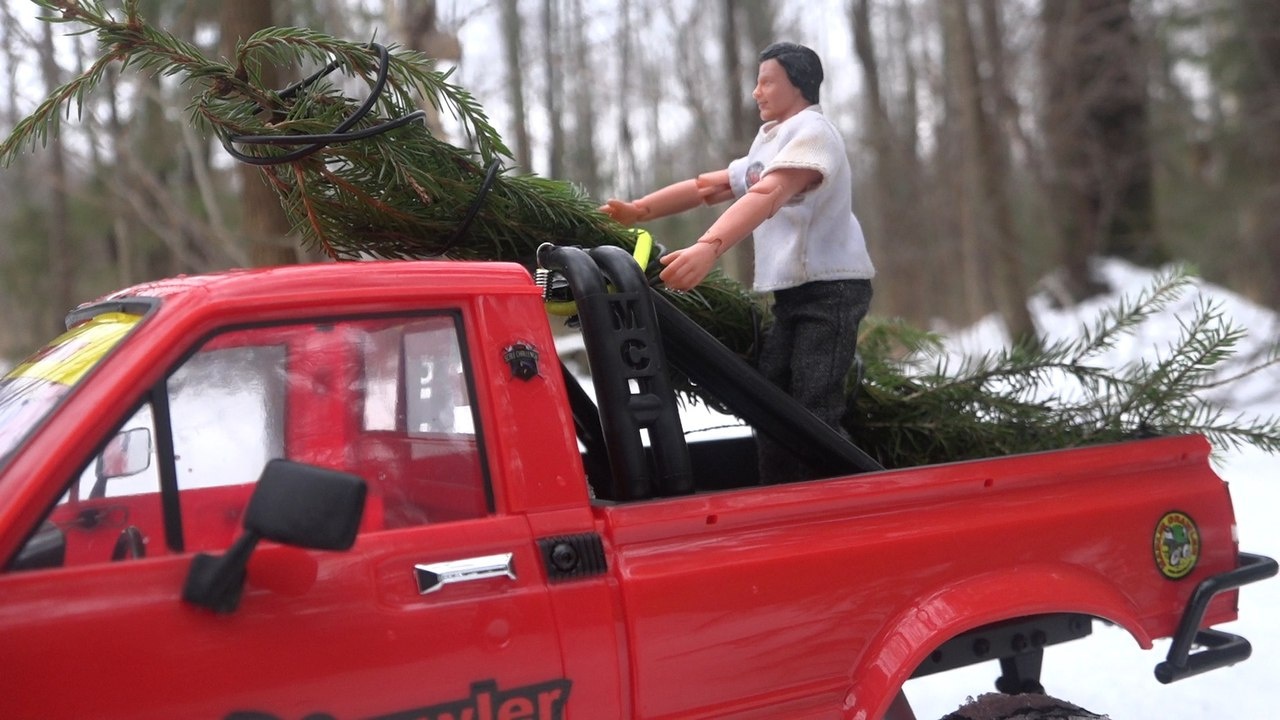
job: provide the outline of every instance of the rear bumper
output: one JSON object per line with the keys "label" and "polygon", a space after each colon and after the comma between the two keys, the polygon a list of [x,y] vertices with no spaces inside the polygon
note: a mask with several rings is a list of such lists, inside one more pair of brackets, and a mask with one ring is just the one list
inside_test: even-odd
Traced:
{"label": "rear bumper", "polygon": [[[1166,660],[1156,665],[1155,676],[1160,682],[1165,684],[1245,660],[1251,655],[1251,644],[1243,637],[1217,630],[1200,628],[1209,603],[1217,594],[1275,576],[1278,569],[1277,561],[1269,557],[1241,552],[1239,556],[1238,566],[1233,570],[1205,579],[1195,589],[1180,621]],[[1200,650],[1192,654],[1192,646],[1201,646]]]}

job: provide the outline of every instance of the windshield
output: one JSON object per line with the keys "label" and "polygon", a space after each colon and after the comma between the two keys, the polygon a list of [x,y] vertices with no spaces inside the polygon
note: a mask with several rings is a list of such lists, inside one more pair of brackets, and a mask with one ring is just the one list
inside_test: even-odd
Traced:
{"label": "windshield", "polygon": [[0,380],[0,462],[7,460],[18,444],[40,425],[58,403],[137,324],[141,317],[133,314],[113,312],[98,315],[68,331],[17,366]]}

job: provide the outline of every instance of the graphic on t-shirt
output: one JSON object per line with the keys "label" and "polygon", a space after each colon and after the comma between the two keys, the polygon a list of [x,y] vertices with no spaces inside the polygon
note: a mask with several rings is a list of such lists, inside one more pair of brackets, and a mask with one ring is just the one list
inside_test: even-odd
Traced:
{"label": "graphic on t-shirt", "polygon": [[[754,161],[748,167],[745,174],[745,182],[748,190],[757,183],[761,179],[765,165],[759,161]],[[801,204],[805,198],[805,193],[801,192],[794,195],[785,204],[789,206]]]}

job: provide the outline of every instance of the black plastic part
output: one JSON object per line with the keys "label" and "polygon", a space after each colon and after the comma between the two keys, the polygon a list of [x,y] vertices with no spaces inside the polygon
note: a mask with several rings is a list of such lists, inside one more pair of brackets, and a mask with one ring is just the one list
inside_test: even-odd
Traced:
{"label": "black plastic part", "polygon": [[185,551],[185,544],[180,492],[178,484],[169,400],[166,382],[162,380],[153,386],[149,392],[155,429],[155,445],[162,511],[164,516],[165,544],[173,552],[180,553]]}
{"label": "black plastic part", "polygon": [[242,595],[249,558],[259,539],[255,533],[247,532],[239,537],[221,557],[199,552],[193,559],[184,585],[182,597],[184,601],[204,607],[216,613],[225,614],[235,611]]}
{"label": "black plastic part", "polygon": [[593,492],[598,497],[602,497],[607,489],[611,472],[598,409],[579,381],[563,363],[561,367],[577,437],[585,449],[583,456],[584,469]]}
{"label": "black plastic part", "polygon": [[362,515],[367,488],[366,484],[359,476],[281,459],[275,459],[268,462],[248,504],[244,520],[244,528],[266,539],[307,548],[325,550],[347,550],[354,542]]}
{"label": "black plastic part", "polygon": [[916,668],[911,677],[920,677],[993,660],[1000,660],[1002,673],[995,683],[1000,692],[1013,694],[1032,691],[1040,685],[1040,668],[1044,647],[1087,637],[1092,631],[1092,619],[1086,615],[1067,613],[1054,613],[1020,618],[987,625],[964,633],[944,643]]}
{"label": "black plastic part", "polygon": [[[1234,664],[1248,658],[1251,653],[1251,644],[1242,637],[1214,629],[1199,629],[1210,602],[1217,594],[1275,576],[1278,568],[1276,560],[1265,556],[1241,552],[1235,569],[1203,580],[1195,589],[1181,619],[1166,660],[1156,665],[1154,673],[1159,682],[1166,684],[1218,668]],[[1192,646],[1202,646],[1202,650],[1191,654]]]}
{"label": "black plastic part", "polygon": [[1040,681],[1044,653],[1042,648],[1000,658],[1001,675],[995,680],[995,687],[1000,693],[1012,695],[1028,693],[1044,694],[1044,688]]}
{"label": "black plastic part", "polygon": [[183,600],[220,613],[231,613],[237,608],[243,590],[249,559],[260,538],[309,549],[328,550],[346,550],[354,543],[363,512],[367,486],[361,478],[350,474],[276,458],[267,463],[250,499],[244,517],[244,532],[221,557],[202,553],[193,558],[183,591]]}
{"label": "black plastic part", "polygon": [[111,561],[139,559],[145,557],[145,537],[139,528],[133,525],[128,525],[118,536],[111,555]]}
{"label": "black plastic part", "polygon": [[549,581],[553,583],[568,580],[601,575],[607,571],[607,562],[601,537],[594,533],[545,538],[538,541]]}
{"label": "black plastic part", "polygon": [[[545,244],[538,249],[538,265],[563,275],[571,286],[583,328],[583,336],[600,410],[600,421],[608,452],[612,478],[602,494],[606,500],[627,500],[687,494],[693,491],[692,475],[674,390],[669,379],[652,295],[639,267],[623,248],[603,247],[590,250]],[[653,459],[652,472],[643,440],[647,432]],[[608,292],[606,278],[615,290]]]}
{"label": "black plastic part", "polygon": [[700,386],[705,388],[741,418],[782,445],[791,448],[809,464],[832,475],[884,470],[882,465],[811,413],[792,397],[773,384],[658,293],[653,291],[653,304],[657,312],[669,361]]}
{"label": "black plastic part", "polygon": [[[220,138],[223,148],[236,159],[247,164],[262,166],[274,165],[298,161],[334,143],[346,142],[363,139],[425,119],[426,114],[421,110],[359,130],[351,130],[376,104],[386,85],[390,63],[389,51],[378,42],[368,44],[377,53],[379,61],[377,75],[371,86],[370,93],[356,110],[329,133],[314,135],[295,134],[289,135],[233,135]],[[263,157],[244,153],[233,147],[236,143],[286,146],[303,145],[308,146],[281,155]],[[308,78],[280,92],[280,98],[287,99],[309,86],[341,65],[341,60],[335,60]]]}
{"label": "black plastic part", "polygon": [[79,307],[66,314],[64,321],[65,327],[69,329],[83,322],[99,315],[113,312],[144,316],[159,306],[160,300],[153,298],[131,298],[124,300],[116,300],[100,302]]}
{"label": "black plastic part", "polygon": [[8,570],[24,570],[62,567],[65,560],[66,536],[63,530],[50,521],[45,521],[26,543],[16,557],[9,565]]}

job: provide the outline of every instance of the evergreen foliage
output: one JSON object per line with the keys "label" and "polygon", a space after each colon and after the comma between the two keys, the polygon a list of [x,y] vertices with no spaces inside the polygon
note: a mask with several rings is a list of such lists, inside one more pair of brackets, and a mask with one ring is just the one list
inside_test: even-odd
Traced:
{"label": "evergreen foliage", "polygon": [[[530,266],[541,243],[634,246],[633,234],[596,210],[598,204],[569,183],[498,171],[487,194],[482,189],[493,164],[509,153],[474,98],[420,54],[393,47],[389,52],[386,91],[375,95],[370,113],[350,123],[364,99],[352,99],[324,78],[309,86],[277,90],[263,87],[258,73],[265,64],[330,64],[375,86],[380,62],[377,49],[300,28],[268,28],[243,41],[231,61],[208,60],[194,46],[143,21],[136,0],[127,0],[121,22],[95,0],[32,0],[61,15],[53,21],[78,23],[97,35],[103,56],[41,104],[0,146],[0,163],[9,163],[22,148],[45,143],[58,126],[61,113],[83,102],[115,61],[144,72],[176,76],[199,91],[187,111],[197,126],[262,169],[304,241],[338,261],[366,257],[506,260]],[[1113,308],[1083,338],[1035,349],[1017,348],[955,363],[945,356],[939,337],[897,323],[868,320],[860,344],[866,377],[849,379],[855,394],[845,425],[861,446],[889,468],[1111,441],[1144,435],[1203,432],[1220,447],[1254,445],[1273,452],[1280,450],[1280,419],[1230,417],[1203,398],[1243,335],[1213,305],[1201,305],[1162,359],[1116,370],[1093,364],[1101,353],[1176,297],[1190,281],[1183,269],[1163,275],[1148,294]],[[733,350],[749,356],[758,335],[759,305],[740,285],[716,271],[694,292],[667,297]],[[377,134],[370,129],[414,114],[420,96],[458,119],[476,149],[457,148],[414,122]],[[298,148],[242,142],[253,136],[295,136],[303,147],[321,145],[311,155],[273,165]],[[334,133],[337,127],[362,139],[327,144],[305,139]],[[458,232],[473,207],[478,209],[464,236]],[[1279,361],[1274,350],[1262,366]]]}
{"label": "evergreen foliage", "polygon": [[[1226,319],[1219,304],[1199,302],[1191,318],[1182,320],[1180,337],[1160,352],[1157,360],[1140,360],[1118,369],[1101,364],[1102,356],[1185,293],[1194,281],[1186,267],[1175,267],[1162,273],[1144,293],[1133,299],[1123,298],[1076,339],[1056,341],[1034,351],[1018,347],[958,360],[946,356],[939,337],[899,326],[874,324],[860,341],[867,377],[846,420],[848,430],[889,466],[901,458],[927,463],[1115,441],[1147,436],[1202,432],[1219,449],[1253,446],[1280,453],[1280,419],[1229,414],[1207,399],[1209,391],[1240,378],[1223,376],[1246,332]],[[1252,373],[1280,362],[1280,344],[1274,344],[1263,361],[1245,372]]]}

